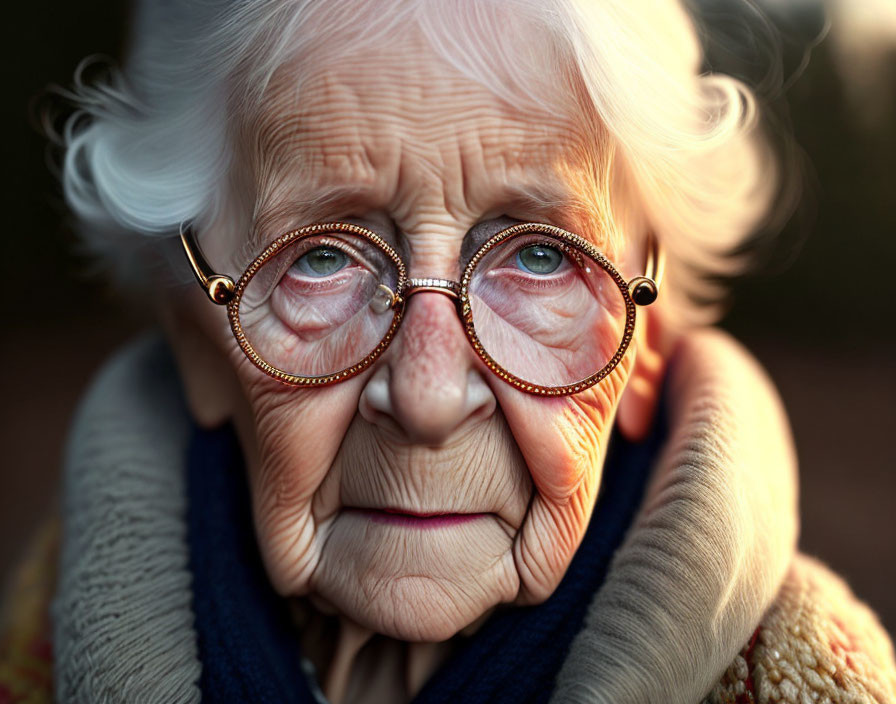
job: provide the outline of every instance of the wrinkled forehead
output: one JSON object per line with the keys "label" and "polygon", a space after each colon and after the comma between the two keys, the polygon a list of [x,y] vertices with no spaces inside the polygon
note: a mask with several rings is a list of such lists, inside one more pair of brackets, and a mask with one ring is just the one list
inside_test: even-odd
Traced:
{"label": "wrinkled forehead", "polygon": [[263,95],[252,110],[243,113],[237,132],[244,165],[252,175],[257,225],[267,230],[266,220],[289,220],[292,211],[302,209],[307,220],[345,213],[345,199],[360,209],[410,210],[441,198],[447,210],[477,217],[519,200],[532,206],[531,218],[537,209],[564,204],[568,212],[585,209],[583,216],[593,220],[598,204],[594,196],[601,166],[602,131],[576,98],[575,81],[557,67],[534,28],[519,29],[509,49],[476,41],[465,47],[437,45],[447,40],[444,34],[435,42],[419,25],[409,25],[392,42],[355,45],[347,37],[340,51],[321,43],[309,45],[273,70]]}
{"label": "wrinkled forehead", "polygon": [[[429,49],[403,46],[401,50],[371,57],[355,56],[344,58],[334,65],[316,67],[300,82],[293,79],[300,71],[293,65],[280,70],[253,125],[258,156],[273,165],[300,168],[309,178],[332,186],[344,183],[348,179],[362,186],[382,175],[381,170],[404,151],[414,160],[436,169],[451,169],[449,150],[456,149],[459,157],[471,157],[474,150],[485,166],[499,159],[506,170],[513,172],[527,166],[543,169],[562,156],[569,160],[585,154],[589,146],[580,123],[562,112],[552,114],[503,101],[485,87],[454,71]],[[432,174],[420,173],[415,177],[425,179]]]}
{"label": "wrinkled forehead", "polygon": [[564,116],[580,122],[582,104],[574,94],[578,83],[571,71],[572,58],[567,33],[550,26],[557,23],[530,3],[480,0],[448,0],[434,4],[425,0],[330,0],[296,9],[291,22],[266,29],[278,36],[255,36],[256,50],[247,52],[248,64],[240,74],[243,80],[236,97],[264,92],[259,108],[299,97],[305,107],[323,83],[338,81],[354,88],[354,93],[390,91],[417,78],[436,80],[421,86],[416,96],[421,103],[442,88],[450,74],[467,79],[467,91],[475,84],[491,92],[493,100],[500,100],[524,111]]}

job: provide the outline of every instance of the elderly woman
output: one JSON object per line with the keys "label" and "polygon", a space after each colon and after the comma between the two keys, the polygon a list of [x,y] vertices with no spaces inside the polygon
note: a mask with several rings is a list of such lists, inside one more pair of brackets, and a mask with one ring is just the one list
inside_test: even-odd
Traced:
{"label": "elderly woman", "polygon": [[627,702],[888,701],[896,695],[892,647],[873,617],[823,566],[797,555],[794,462],[785,419],[767,380],[743,351],[722,335],[698,328],[713,312],[689,302],[699,283],[692,270],[724,272],[726,254],[763,221],[779,182],[746,88],[722,75],[701,75],[697,34],[683,8],[670,2],[254,0],[237,3],[141,2],[125,71],[101,86],[78,85],[80,112],[69,124],[63,186],[91,244],[115,261],[123,281],[156,309],[166,340],[144,339],[118,356],[96,382],[76,419],[67,460],[60,571],[52,608],[55,695],[59,701],[465,702],[498,701]]}

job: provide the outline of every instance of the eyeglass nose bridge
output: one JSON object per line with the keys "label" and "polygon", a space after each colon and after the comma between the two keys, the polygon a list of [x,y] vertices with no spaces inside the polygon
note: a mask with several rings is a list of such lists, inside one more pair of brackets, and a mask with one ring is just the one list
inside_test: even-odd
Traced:
{"label": "eyeglass nose bridge", "polygon": [[428,292],[432,292],[441,294],[451,299],[454,304],[457,311],[458,315],[462,317],[461,285],[459,282],[447,279],[427,277],[428,278],[412,278],[408,279],[407,283],[399,295],[400,305],[407,305],[409,298],[417,293]]}
{"label": "eyeglass nose bridge", "polygon": [[377,313],[384,313],[390,310],[403,309],[412,295],[422,292],[433,292],[442,294],[452,299],[460,311],[461,295],[461,283],[452,280],[437,278],[411,278],[405,280],[404,284],[394,291],[386,284],[379,285],[371,300],[371,308]]}
{"label": "eyeglass nose bridge", "polygon": [[461,286],[459,282],[451,280],[438,278],[410,278],[401,295],[406,302],[410,296],[423,291],[430,291],[440,293],[449,297],[456,301],[460,301],[460,296]]}

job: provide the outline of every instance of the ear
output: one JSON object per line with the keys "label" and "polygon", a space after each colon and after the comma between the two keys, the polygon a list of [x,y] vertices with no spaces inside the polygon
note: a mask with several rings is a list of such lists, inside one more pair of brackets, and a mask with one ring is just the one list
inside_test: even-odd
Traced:
{"label": "ear", "polygon": [[618,427],[625,438],[633,442],[641,442],[649,432],[655,415],[666,364],[664,325],[660,311],[651,307],[640,309],[634,339],[636,345],[634,365],[619,405],[616,420]]}
{"label": "ear", "polygon": [[204,428],[213,428],[221,425],[233,416],[236,385],[234,373],[221,349],[191,314],[191,304],[169,296],[162,305],[160,317],[168,341],[173,351],[189,409],[195,421]]}

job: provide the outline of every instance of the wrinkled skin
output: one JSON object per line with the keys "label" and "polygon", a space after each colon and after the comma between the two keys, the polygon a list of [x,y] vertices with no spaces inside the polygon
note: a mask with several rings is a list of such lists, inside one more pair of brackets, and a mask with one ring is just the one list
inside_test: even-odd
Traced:
{"label": "wrinkled skin", "polygon": [[[168,314],[194,412],[206,424],[233,418],[246,453],[257,536],[269,576],[281,595],[310,595],[314,603],[372,631],[405,641],[442,641],[502,603],[531,603],[545,599],[560,581],[584,533],[598,490],[606,441],[624,389],[635,366],[635,344],[610,376],[584,393],[560,398],[540,398],[518,391],[491,373],[469,346],[451,299],[434,292],[413,296],[396,339],[371,369],[343,383],[309,390],[286,387],[260,373],[237,348],[223,312],[197,295]],[[312,221],[349,220],[371,227],[405,254],[411,276],[459,278],[459,256],[464,239],[500,229],[503,217],[552,223],[582,234],[618,261],[626,253],[606,250],[605,237],[590,217],[593,158],[588,137],[571,117],[538,114],[509,107],[438,59],[422,40],[397,43],[380,55],[355,57],[321,67],[299,95],[287,64],[276,73],[260,113],[242,124],[238,164],[253,202],[258,234],[265,241]],[[221,271],[240,273],[247,264],[245,234],[223,220],[201,239],[209,260]],[[486,514],[457,525],[426,527],[385,524],[351,508]],[[531,184],[549,185],[582,208],[543,207],[518,196]],[[341,187],[360,187],[360,193],[312,209],[315,194]]]}

